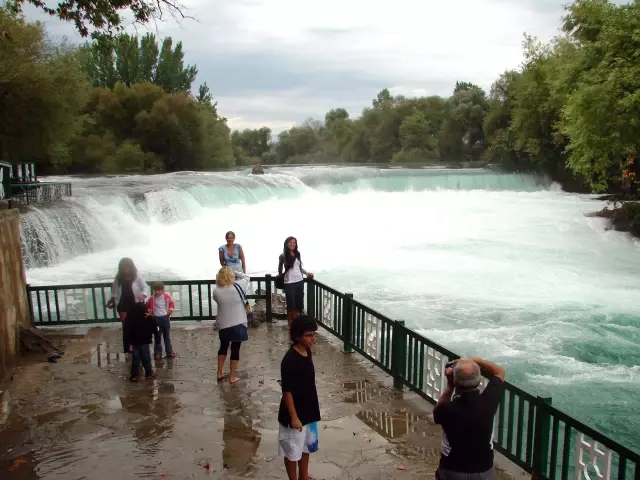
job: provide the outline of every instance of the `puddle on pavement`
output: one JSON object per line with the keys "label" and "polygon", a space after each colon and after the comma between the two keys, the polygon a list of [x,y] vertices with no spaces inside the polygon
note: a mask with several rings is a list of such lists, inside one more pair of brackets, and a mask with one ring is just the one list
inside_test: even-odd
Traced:
{"label": "puddle on pavement", "polygon": [[[95,343],[79,345],[74,357],[72,350],[66,359],[75,364],[89,364],[101,370],[76,366],[73,375],[87,371],[75,384],[67,384],[67,378],[52,365],[51,385],[56,388],[54,395],[27,398],[37,415],[12,428],[8,393],[0,393],[0,427],[5,423],[9,425],[0,444],[7,447],[0,450],[0,476],[3,480],[49,478],[111,478],[114,474],[122,478],[185,478],[210,474],[219,475],[224,469],[234,476],[261,478],[266,456],[260,450],[276,451],[272,419],[279,405],[280,393],[272,371],[257,379],[244,378],[239,386],[217,385],[209,378],[214,358],[207,343],[206,354],[198,355],[198,344],[190,345],[191,337],[183,337],[183,349],[186,361],[171,372],[174,362],[163,361],[160,379],[149,382],[130,383],[121,380],[127,358],[121,351],[120,334],[107,332],[110,336]],[[347,410],[363,409],[355,417],[388,440],[414,433],[421,434],[425,422],[420,416],[394,410],[396,394],[376,381],[358,380],[340,384],[332,383],[331,388],[340,387],[336,396],[353,405]],[[266,349],[262,349],[257,361],[262,367]],[[403,445],[405,449],[418,452],[413,446]],[[15,407],[17,412],[26,408],[26,404]],[[56,383],[58,375],[66,382]],[[204,468],[211,461],[211,472]],[[274,383],[263,385],[265,378]],[[359,424],[351,415],[352,423]]]}
{"label": "puddle on pavement", "polygon": [[5,424],[8,418],[10,409],[9,408],[9,399],[10,395],[8,391],[0,391],[0,424]]}
{"label": "puddle on pavement", "polygon": [[224,468],[230,470],[234,473],[240,475],[249,475],[256,472],[257,468],[254,461],[261,442],[261,433],[252,426],[252,422],[239,415],[228,415],[224,417],[224,425],[222,433],[223,450],[222,455]]}
{"label": "puddle on pavement", "polygon": [[[99,343],[99,344],[92,346],[88,353],[82,356],[83,363],[88,363],[96,366],[100,368],[114,365],[125,362],[127,361],[126,354],[122,352],[122,345],[115,345],[107,343]],[[80,360],[77,357],[76,360]]]}
{"label": "puddle on pavement", "polygon": [[367,380],[359,380],[353,381],[342,382],[342,387],[346,394],[345,393],[344,402],[351,403],[362,404],[379,397],[388,392],[386,389],[372,383]]}
{"label": "puddle on pavement", "polygon": [[409,413],[406,409],[394,410],[391,404],[395,394],[384,386],[365,380],[342,382],[342,387],[345,392],[344,402],[363,405],[364,409],[357,413],[356,417],[375,431],[387,439],[397,439],[411,434],[414,437],[425,437],[430,425],[425,416]]}

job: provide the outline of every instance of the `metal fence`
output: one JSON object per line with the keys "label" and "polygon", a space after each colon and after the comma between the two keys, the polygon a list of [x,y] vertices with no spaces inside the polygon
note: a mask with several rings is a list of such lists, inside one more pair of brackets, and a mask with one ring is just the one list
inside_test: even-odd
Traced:
{"label": "metal fence", "polygon": [[[552,406],[551,398],[543,398],[532,395],[506,381],[504,394],[494,421],[494,448],[524,470],[539,478],[553,480],[570,478],[592,480],[640,480],[640,455]],[[319,324],[343,341],[345,352],[356,351],[393,377],[395,387],[406,386],[434,405],[448,384],[443,371],[446,363],[460,356],[406,327],[403,321],[395,321],[355,300],[351,294],[340,292],[315,280],[307,282],[307,310],[315,316]]]}
{"label": "metal fence", "polygon": [[55,182],[47,183],[44,182],[40,183],[33,183],[23,184],[17,183],[11,185],[11,194],[9,200],[13,203],[28,205],[48,202],[61,199],[72,195],[72,184],[67,182]]}
{"label": "metal fence", "polygon": [[[91,284],[39,286],[27,286],[29,305],[35,325],[46,326],[107,323],[120,321],[115,309],[109,309],[106,305],[111,296],[111,283],[95,283]],[[207,320],[214,320],[217,310],[212,295],[216,280],[203,280],[199,281],[165,281],[165,289],[174,299],[175,307],[172,317],[172,321]],[[265,299],[272,297],[271,289],[273,282],[268,274],[264,277],[251,277],[249,291],[258,293],[246,295],[249,300],[266,300],[266,314],[268,321],[272,318],[272,303]]]}
{"label": "metal fence", "polygon": [[[552,480],[572,478],[576,480],[640,480],[640,455],[552,406],[551,399],[532,395],[506,381],[504,394],[494,421],[494,449],[536,478]],[[395,321],[354,299],[352,294],[342,293],[315,280],[307,280],[306,311],[315,317],[320,325],[343,341],[343,352],[357,352],[393,377],[394,388],[406,386],[434,405],[446,387],[444,368],[448,361],[459,358],[457,354],[406,327],[403,321]],[[31,312],[36,325],[51,325],[110,322],[117,321],[115,310],[106,309],[105,304],[110,295],[110,284],[98,284],[28,287]],[[202,320],[215,319],[215,306],[212,301],[212,290],[216,281],[166,281],[165,286],[177,302],[172,320]],[[252,277],[250,299],[271,299],[276,290],[272,277]],[[266,301],[267,320],[273,316],[271,301]]]}

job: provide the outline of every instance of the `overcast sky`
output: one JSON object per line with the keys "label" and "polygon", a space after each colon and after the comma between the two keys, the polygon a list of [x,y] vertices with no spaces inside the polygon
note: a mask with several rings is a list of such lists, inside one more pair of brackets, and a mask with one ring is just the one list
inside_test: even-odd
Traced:
{"label": "overcast sky", "polygon": [[[276,133],[312,117],[322,119],[329,108],[344,107],[355,118],[383,87],[405,95],[450,95],[457,80],[473,82],[488,90],[493,80],[506,69],[518,67],[522,59],[522,41],[524,31],[546,41],[559,31],[565,0],[328,0],[316,3],[298,0],[183,0],[189,15],[196,19],[177,22],[167,21],[158,25],[160,35],[183,41],[187,64],[196,64],[199,72],[194,89],[206,80],[219,104],[218,111],[228,118],[231,128],[255,128],[266,125]],[[49,32],[54,36],[67,35],[71,40],[80,41],[72,26],[44,16]],[[27,19],[43,19],[31,8],[26,8]]]}

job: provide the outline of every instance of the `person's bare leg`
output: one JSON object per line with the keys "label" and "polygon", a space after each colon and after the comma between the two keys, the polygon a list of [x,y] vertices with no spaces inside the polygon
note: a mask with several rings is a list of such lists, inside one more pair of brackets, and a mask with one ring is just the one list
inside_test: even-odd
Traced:
{"label": "person's bare leg", "polygon": [[293,319],[298,315],[298,312],[296,311],[289,311],[287,312],[288,320],[288,325],[289,329],[291,328],[291,324]]}
{"label": "person's bare leg", "polygon": [[221,381],[224,377],[223,369],[226,358],[226,355],[218,355],[218,360],[217,379]]}
{"label": "person's bare leg", "polygon": [[291,461],[286,458],[284,460],[285,466],[289,480],[296,480],[297,478],[297,464],[298,462]]}
{"label": "person's bare leg", "polygon": [[299,472],[298,480],[309,480],[309,474],[308,470],[309,464],[309,454],[307,453],[303,453],[301,460],[298,462]]}
{"label": "person's bare leg", "polygon": [[239,360],[231,360],[230,363],[230,372],[229,381],[232,385],[240,380],[237,376],[237,365],[238,367]]}

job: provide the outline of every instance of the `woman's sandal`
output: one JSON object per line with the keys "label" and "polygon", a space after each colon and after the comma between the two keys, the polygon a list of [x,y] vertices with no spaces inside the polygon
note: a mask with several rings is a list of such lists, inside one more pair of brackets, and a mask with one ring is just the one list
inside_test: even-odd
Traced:
{"label": "woman's sandal", "polygon": [[222,382],[225,378],[225,376],[224,373],[222,377],[217,377],[217,381],[220,382]]}

